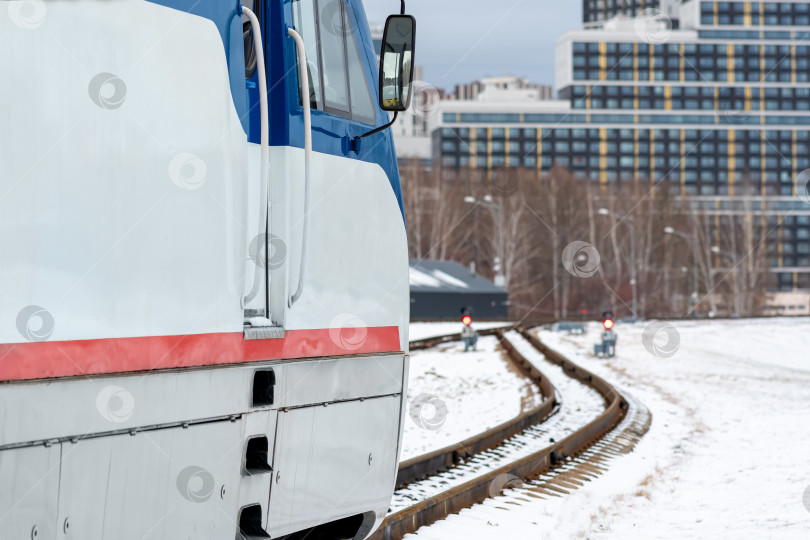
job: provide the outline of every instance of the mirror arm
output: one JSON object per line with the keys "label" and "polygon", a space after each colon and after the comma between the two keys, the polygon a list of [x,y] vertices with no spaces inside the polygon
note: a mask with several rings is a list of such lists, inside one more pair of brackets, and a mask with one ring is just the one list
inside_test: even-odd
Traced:
{"label": "mirror arm", "polygon": [[405,5],[405,0],[401,0],[401,15],[405,15],[406,14]]}
{"label": "mirror arm", "polygon": [[395,111],[392,120],[388,123],[355,138],[354,140],[367,137],[376,134],[389,128],[394,124],[396,120],[398,115],[398,111]]}

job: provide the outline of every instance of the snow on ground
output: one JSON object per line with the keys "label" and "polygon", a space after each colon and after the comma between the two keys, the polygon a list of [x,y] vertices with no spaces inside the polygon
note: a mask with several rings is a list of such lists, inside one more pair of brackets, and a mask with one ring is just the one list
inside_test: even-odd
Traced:
{"label": "snow on ground", "polygon": [[[440,322],[418,323],[411,323],[409,326],[409,340],[412,341],[422,340],[427,338],[453,334],[460,333],[463,324],[460,322]],[[507,327],[510,323],[501,321],[499,322],[474,322],[473,327],[477,330],[483,330],[493,328]]]}
{"label": "snow on ground", "polygon": [[810,538],[810,480],[810,320],[805,318],[706,322],[640,323],[615,327],[619,338],[616,359],[595,359],[591,353],[602,327],[590,324],[587,335],[577,336],[541,331],[539,336],[549,345],[641,400],[653,413],[652,427],[632,453],[613,461],[609,472],[562,499],[539,500],[518,489],[419,531],[415,538],[456,539],[531,538],[544,539],[586,538],[591,540],[636,538],[675,539],[805,539]]}
{"label": "snow on ground", "polygon": [[[447,490],[546,448],[551,441],[563,439],[595,418],[604,410],[604,400],[596,391],[567,376],[560,367],[546,361],[543,355],[539,353],[517,332],[509,332],[506,337],[523,353],[526,358],[544,373],[563,397],[561,404],[556,412],[545,421],[512,437],[496,448],[476,455],[472,459],[445,472],[411,484],[405,488],[395,491],[389,511],[395,512],[403,508],[425,500]],[[482,395],[480,400],[485,403],[490,399],[488,395]],[[468,421],[475,421],[472,416]]]}
{"label": "snow on ground", "polygon": [[[563,368],[546,360],[544,355],[539,351],[517,331],[509,331],[506,336],[520,354],[542,372],[552,384],[557,392],[557,396],[563,407],[569,411],[577,413],[585,412],[567,427],[564,437],[576,431],[591,421],[603,411],[605,403],[603,398],[596,390],[581,383],[564,372]],[[556,438],[562,439],[563,435]]]}
{"label": "snow on ground", "polygon": [[406,418],[401,460],[406,460],[464,440],[480,432],[503,423],[540,404],[542,398],[528,379],[522,377],[505,359],[495,336],[481,336],[478,342],[478,352],[465,352],[461,342],[451,342],[432,349],[413,352],[411,356],[408,393],[408,414]]}

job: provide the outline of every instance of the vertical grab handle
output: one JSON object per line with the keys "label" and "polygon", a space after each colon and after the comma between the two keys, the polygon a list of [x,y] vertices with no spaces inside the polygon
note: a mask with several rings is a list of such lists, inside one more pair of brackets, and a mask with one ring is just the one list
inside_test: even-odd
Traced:
{"label": "vertical grab handle", "polygon": [[[254,45],[257,62],[257,68],[259,84],[261,131],[260,198],[260,206],[258,234],[259,242],[263,238],[265,242],[265,253],[269,254],[269,237],[267,228],[269,159],[269,126],[267,92],[267,81],[260,24],[254,12],[242,5],[242,13],[248,17],[254,37]],[[268,277],[261,264],[256,264],[253,285],[250,291],[243,299],[243,306],[254,299],[259,293],[261,282]],[[270,310],[268,305],[265,310]]]}
{"label": "vertical grab handle", "polygon": [[302,233],[302,243],[299,272],[297,287],[294,293],[289,297],[288,306],[292,306],[300,297],[303,291],[307,250],[309,199],[312,146],[311,109],[308,68],[305,47],[303,40],[299,33],[292,28],[288,28],[288,34],[295,42],[297,54],[298,73],[301,84],[302,94],[301,99],[303,106],[305,141],[305,163],[304,206]]}

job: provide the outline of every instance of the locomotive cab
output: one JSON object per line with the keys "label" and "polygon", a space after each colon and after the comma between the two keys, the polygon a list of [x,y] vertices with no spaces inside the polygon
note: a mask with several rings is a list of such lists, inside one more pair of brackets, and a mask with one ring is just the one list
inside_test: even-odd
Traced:
{"label": "locomotive cab", "polygon": [[413,65],[413,19],[402,14],[389,18],[381,64],[377,63],[361,0],[140,0],[72,2],[29,0],[4,2],[0,14],[0,418],[0,538],[255,538],[314,533],[319,537],[366,538],[386,513],[396,477],[408,368],[408,260],[401,190],[388,113],[407,109]]}
{"label": "locomotive cab", "polygon": [[[312,218],[319,216],[309,206],[330,204],[321,197],[336,190],[335,184],[357,182],[364,164],[376,164],[384,169],[401,214],[402,198],[390,132],[387,111],[399,112],[408,108],[412,66],[414,19],[405,15],[393,16],[387,21],[379,75],[362,9],[342,0],[294,1],[290,4],[291,17],[286,40],[290,46],[268,59],[267,81],[285,80],[288,85],[270,84],[267,92],[269,116],[261,116],[261,73],[257,72],[248,83],[249,134],[260,149],[264,128],[271,153],[278,148],[294,148],[304,150],[303,157],[290,153],[278,159],[258,160],[270,164],[270,172],[252,171],[262,178],[267,175],[269,236],[265,235],[265,210],[261,205],[256,213],[257,232],[248,250],[259,264],[247,269],[254,272],[252,289],[245,297],[245,321],[248,334],[273,335],[267,328],[284,329],[288,317],[295,317],[297,302],[311,300],[306,289],[317,287],[318,271],[347,258],[345,249],[328,263],[321,264],[318,250],[310,250]],[[324,155],[343,158],[343,165],[351,165],[351,173],[332,168],[318,172],[319,158]],[[352,198],[363,197],[364,186],[354,185]],[[251,32],[251,43],[263,32],[261,24]],[[333,177],[329,185],[318,186],[317,182],[329,176]],[[281,171],[272,168],[276,162],[290,168]],[[345,207],[348,202],[334,198],[334,205]],[[346,212],[342,225],[355,220]],[[255,182],[254,190],[261,190],[264,182]],[[358,261],[369,257],[358,250]],[[356,239],[365,236],[359,229]],[[362,269],[352,268],[355,275]],[[245,51],[252,45],[246,41]]]}

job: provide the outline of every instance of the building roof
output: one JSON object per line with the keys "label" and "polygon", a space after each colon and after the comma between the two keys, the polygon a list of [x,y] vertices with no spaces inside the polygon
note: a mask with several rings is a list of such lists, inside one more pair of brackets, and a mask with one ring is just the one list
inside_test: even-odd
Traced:
{"label": "building roof", "polygon": [[424,260],[411,259],[409,271],[410,288],[411,292],[433,292],[467,294],[506,294],[506,291],[496,286],[490,281],[472,272],[464,266],[454,261]]}

